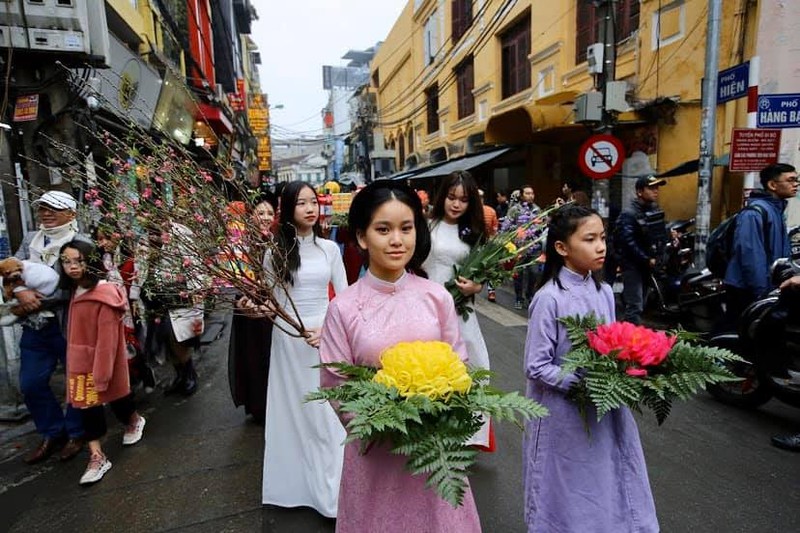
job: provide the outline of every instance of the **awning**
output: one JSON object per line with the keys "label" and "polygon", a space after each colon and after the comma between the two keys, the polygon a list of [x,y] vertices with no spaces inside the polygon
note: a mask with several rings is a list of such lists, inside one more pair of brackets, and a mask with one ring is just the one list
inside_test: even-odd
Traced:
{"label": "awning", "polygon": [[491,161],[513,149],[510,147],[504,147],[477,154],[469,155],[457,159],[451,160],[441,165],[426,170],[420,173],[407,177],[407,179],[413,179],[426,178],[449,175],[451,172],[469,170],[475,168]]}
{"label": "awning", "polygon": [[[669,170],[655,175],[658,177],[664,177],[664,178],[690,174],[695,173],[699,171],[699,162],[698,158],[693,160],[687,161]],[[714,159],[713,166],[728,166],[729,162],[729,154],[726,153]]]}
{"label": "awning", "polygon": [[195,118],[199,120],[203,120],[209,123],[216,132],[225,134],[229,134],[233,132],[233,126],[229,120],[225,115],[220,108],[207,104],[200,102],[202,103],[198,103],[198,114]]}

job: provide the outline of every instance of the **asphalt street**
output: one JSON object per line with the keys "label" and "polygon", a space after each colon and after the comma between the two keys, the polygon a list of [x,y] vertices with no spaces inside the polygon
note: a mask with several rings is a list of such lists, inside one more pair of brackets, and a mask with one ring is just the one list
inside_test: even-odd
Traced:
{"label": "asphalt street", "polygon": [[[140,408],[148,420],[143,441],[131,448],[121,449],[121,428],[110,417],[105,449],[114,466],[100,484],[87,488],[79,487],[77,481],[85,467],[86,453],[69,463],[59,463],[55,457],[40,465],[27,467],[20,458],[38,439],[29,424],[16,427],[3,426],[0,435],[0,531],[31,532],[137,531],[248,532],[331,532],[335,524],[306,509],[263,508],[260,502],[263,430],[232,405],[227,384],[227,347],[229,316],[215,316],[220,337],[204,346],[199,358],[201,390],[188,400],[164,397],[157,392],[141,399]],[[638,418],[662,532],[800,532],[800,455],[771,448],[768,438],[774,433],[800,431],[800,412],[773,401],[757,411],[740,411],[719,404],[703,393],[694,400],[677,406],[669,420],[659,428],[651,415]],[[497,427],[498,452],[481,456],[471,480],[484,532],[522,532],[521,431],[510,424]],[[479,301],[480,321],[490,352],[496,382],[501,388],[524,390],[522,367],[525,326],[525,313],[510,310],[504,294],[500,305]],[[166,368],[159,372],[165,381],[171,375]]]}

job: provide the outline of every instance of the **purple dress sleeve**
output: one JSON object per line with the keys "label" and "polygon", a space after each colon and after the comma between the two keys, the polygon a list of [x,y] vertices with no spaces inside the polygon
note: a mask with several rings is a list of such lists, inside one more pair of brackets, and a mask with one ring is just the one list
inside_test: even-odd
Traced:
{"label": "purple dress sleeve", "polygon": [[556,389],[566,392],[579,378],[574,374],[564,375],[561,367],[556,360],[556,347],[558,343],[558,315],[557,302],[551,294],[540,292],[535,295],[529,312],[530,317],[525,347],[525,370],[527,379],[536,379]]}

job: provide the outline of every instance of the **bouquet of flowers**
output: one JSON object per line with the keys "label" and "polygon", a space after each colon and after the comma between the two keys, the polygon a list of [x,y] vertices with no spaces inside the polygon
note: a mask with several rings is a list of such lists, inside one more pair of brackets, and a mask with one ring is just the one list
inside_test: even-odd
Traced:
{"label": "bouquet of flowers", "polygon": [[474,246],[460,265],[453,265],[454,275],[452,279],[445,283],[445,287],[453,297],[458,313],[465,321],[474,310],[470,305],[472,298],[464,295],[454,281],[459,277],[463,277],[479,284],[488,283],[496,287],[508,280],[517,271],[540,261],[538,256],[525,259],[532,252],[540,247],[545,238],[544,229],[547,223],[547,215],[556,207],[540,212],[538,216],[517,227],[502,231],[481,244]]}
{"label": "bouquet of flowers", "polygon": [[435,341],[425,342],[400,342],[385,350],[380,357],[381,369],[333,362],[321,365],[332,368],[349,379],[337,387],[321,389],[307,396],[305,401],[326,400],[336,403],[341,412],[352,417],[347,424],[347,442],[360,440],[362,453],[366,453],[372,444],[386,442],[391,444],[393,453],[408,456],[406,467],[414,475],[427,474],[426,486],[434,488],[438,495],[455,507],[461,505],[466,487],[466,477],[477,456],[477,451],[465,443],[482,425],[481,413],[497,420],[509,420],[521,425],[516,418],[528,419],[548,415],[547,409],[515,392],[505,393],[487,385],[491,373],[484,370],[469,370],[449,344]]}
{"label": "bouquet of flowers", "polygon": [[625,406],[639,412],[643,406],[653,410],[660,426],[668,417],[674,399],[686,400],[706,385],[739,380],[723,365],[742,359],[727,350],[694,344],[697,336],[681,330],[670,334],[623,322],[599,324],[595,316],[591,314],[584,317],[577,316],[562,318],[572,344],[572,350],[563,357],[562,368],[565,373],[577,372],[582,377],[570,393],[586,420],[588,405],[596,407],[598,421],[610,410]]}

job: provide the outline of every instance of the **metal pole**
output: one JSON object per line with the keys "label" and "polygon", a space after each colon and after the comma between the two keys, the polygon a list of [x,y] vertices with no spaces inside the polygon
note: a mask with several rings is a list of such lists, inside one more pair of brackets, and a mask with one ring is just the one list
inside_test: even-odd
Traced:
{"label": "metal pole", "polygon": [[[760,60],[759,56],[753,56],[750,60],[749,73],[747,103],[747,128],[757,128],[757,111],[758,87],[760,72]],[[746,172],[744,179],[744,197],[749,196],[749,194],[756,186],[758,179],[758,172]]]}
{"label": "metal pole", "polygon": [[722,0],[709,0],[706,42],[705,68],[702,89],[702,102],[701,133],[699,147],[699,165],[697,202],[695,259],[698,265],[705,265],[706,259],[706,245],[710,230],[711,194],[714,152],[716,119],[716,101],[719,54],[718,44],[720,35],[721,7]]}

